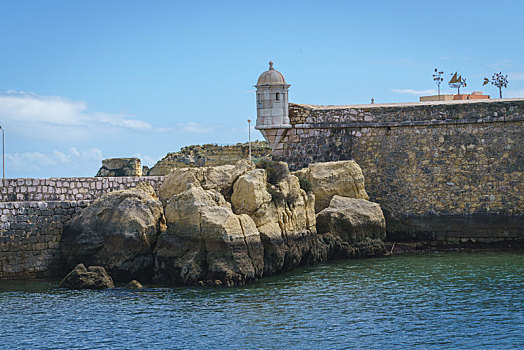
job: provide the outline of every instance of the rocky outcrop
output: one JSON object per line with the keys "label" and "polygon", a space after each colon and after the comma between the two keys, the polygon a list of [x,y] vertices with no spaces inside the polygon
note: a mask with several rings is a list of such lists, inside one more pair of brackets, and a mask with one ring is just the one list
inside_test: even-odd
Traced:
{"label": "rocky outcrop", "polygon": [[174,284],[196,284],[200,283],[211,284],[218,280],[223,285],[243,284],[247,281],[262,277],[264,252],[257,229],[252,219],[246,215],[237,215],[232,212],[230,204],[226,201],[220,193],[214,190],[205,190],[199,185],[190,184],[187,190],[174,196],[169,200],[165,210],[168,227],[166,231],[160,235],[155,251],[157,275],[157,281]]}
{"label": "rocky outcrop", "polygon": [[64,225],[62,241],[62,254],[67,266],[70,268],[81,262],[90,265],[103,265],[116,280],[123,281],[135,278],[146,280],[150,279],[153,273],[154,261],[152,251],[155,246],[159,232],[165,230],[165,221],[162,204],[157,198],[151,185],[147,182],[143,182],[132,189],[107,193],[103,195]]}
{"label": "rocky outcrop", "polygon": [[66,275],[59,285],[60,287],[72,289],[89,289],[100,290],[110,288],[114,288],[114,284],[112,279],[103,267],[99,266],[91,266],[87,268],[83,264],[79,264],[67,275]]}
{"label": "rocky outcrop", "polygon": [[317,214],[317,231],[323,241],[327,246],[328,251],[327,256],[340,258],[366,256],[382,255],[385,251],[384,245],[382,241],[386,235],[386,225],[384,216],[379,204],[362,199],[349,198],[338,196],[334,196],[331,201],[329,206]]}
{"label": "rocky outcrop", "polygon": [[266,170],[256,169],[239,177],[235,184],[231,201],[235,212],[249,215],[256,225],[264,248],[264,275],[270,275],[283,270],[288,270],[302,263],[313,263],[321,259],[316,237],[314,206],[314,196],[301,190],[298,178],[285,171],[279,171],[280,175],[272,178],[273,184],[266,182]]}
{"label": "rocky outcrop", "polygon": [[130,176],[142,176],[142,170],[141,163],[140,159],[136,158],[111,158],[102,160],[102,165],[95,177],[107,177]]}
{"label": "rocky outcrop", "polygon": [[[172,169],[179,168],[229,165],[233,165],[243,159],[248,159],[249,155],[249,144],[245,143],[238,143],[240,144],[223,146],[209,144],[188,146],[183,148],[178,152],[172,153],[168,153],[163,159],[159,161],[149,170],[148,175],[168,175]],[[256,160],[271,156],[271,148],[263,141],[255,141],[251,143],[252,160]]]}
{"label": "rocky outcrop", "polygon": [[[381,255],[384,250],[385,223],[380,206],[362,199],[339,197],[337,193],[366,197],[360,169],[354,162],[329,163],[325,166],[333,172],[332,185],[326,171],[315,166],[298,173],[302,179],[290,173],[286,163],[265,161],[256,164],[242,159],[235,164],[207,167],[173,169],[165,178],[159,192],[160,201],[156,199],[153,189],[148,185],[140,185],[137,189],[106,194],[68,223],[64,231],[63,253],[69,265],[81,261],[106,267],[116,280],[127,280],[134,278],[149,280],[154,274],[154,281],[167,284],[202,285],[238,285],[302,265],[338,258]],[[315,188],[324,200],[332,202],[316,216],[315,209]]]}
{"label": "rocky outcrop", "polygon": [[314,163],[305,168],[292,173],[300,178],[305,179],[311,184],[312,190],[315,195],[315,210],[317,213],[330,205],[330,202],[334,195],[360,199],[369,199],[364,186],[364,178],[360,166],[354,161],[345,161]]}
{"label": "rocky outcrop", "polygon": [[255,168],[255,166],[252,162],[245,160],[241,160],[233,165],[225,165],[213,167],[189,168],[175,168],[169,174],[165,176],[163,183],[159,190],[159,198],[164,204],[173,196],[187,190],[189,186],[201,186],[203,189],[216,191],[221,194],[226,198],[230,198],[232,191],[233,184],[237,180],[239,176]]}

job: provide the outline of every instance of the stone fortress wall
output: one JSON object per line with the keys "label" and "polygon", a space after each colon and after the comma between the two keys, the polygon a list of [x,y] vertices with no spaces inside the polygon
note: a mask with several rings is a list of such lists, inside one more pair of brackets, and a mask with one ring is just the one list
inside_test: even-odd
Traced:
{"label": "stone fortress wall", "polygon": [[298,169],[315,162],[354,159],[362,168],[370,200],[380,203],[386,215],[389,239],[435,239],[453,241],[486,241],[524,238],[524,99],[503,99],[497,100],[413,103],[380,105],[332,106],[318,106],[290,104],[289,113],[291,128],[270,130],[279,138],[273,144],[275,158],[287,161],[292,169]]}
{"label": "stone fortress wall", "polygon": [[63,224],[75,214],[87,206],[103,193],[135,187],[140,181],[148,180],[157,191],[163,181],[164,176],[149,176],[147,177],[108,177],[78,178],[22,179],[1,179],[0,195],[0,279],[47,277],[61,276],[64,272],[60,270],[60,245]]}

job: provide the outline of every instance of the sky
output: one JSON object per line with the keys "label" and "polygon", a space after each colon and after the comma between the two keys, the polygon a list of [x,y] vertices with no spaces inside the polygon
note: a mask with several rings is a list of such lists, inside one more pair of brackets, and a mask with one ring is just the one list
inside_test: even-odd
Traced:
{"label": "sky", "polygon": [[[442,93],[454,93],[446,84],[456,70],[465,78],[468,86],[460,92],[480,91],[498,98],[498,89],[492,85],[482,86],[483,78],[500,71],[508,75],[509,83],[503,97],[524,97],[524,28],[522,24],[523,0],[473,1],[306,1],[160,1],[106,0],[48,1],[0,0],[0,124],[5,132],[5,177],[33,177],[94,176],[100,167],[102,159],[116,157],[139,157],[144,165],[151,166],[168,153],[193,144],[232,144],[248,140],[248,119],[256,120],[255,84],[259,75],[267,69],[271,59],[290,85],[289,102],[326,105],[369,103],[372,97],[378,103],[418,101],[419,96],[437,93],[432,76],[435,68],[445,71]],[[252,139],[264,139],[259,132],[252,128]]]}

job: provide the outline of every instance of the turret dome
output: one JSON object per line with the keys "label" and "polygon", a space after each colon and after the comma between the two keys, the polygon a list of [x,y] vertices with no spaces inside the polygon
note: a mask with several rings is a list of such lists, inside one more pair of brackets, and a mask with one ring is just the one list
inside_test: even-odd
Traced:
{"label": "turret dome", "polygon": [[287,85],[287,84],[283,75],[278,71],[273,68],[273,63],[271,60],[269,63],[269,70],[266,71],[261,74],[258,79],[256,86],[268,86],[276,85],[283,86]]}

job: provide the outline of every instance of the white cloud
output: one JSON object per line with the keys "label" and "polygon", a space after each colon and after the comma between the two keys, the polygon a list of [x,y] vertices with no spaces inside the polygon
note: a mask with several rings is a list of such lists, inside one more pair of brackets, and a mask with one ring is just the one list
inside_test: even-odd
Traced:
{"label": "white cloud", "polygon": [[8,125],[10,129],[35,138],[52,139],[56,138],[69,139],[85,138],[97,133],[111,133],[120,132],[122,128],[130,130],[150,130],[154,128],[148,123],[140,120],[134,119],[122,114],[114,114],[103,112],[90,112],[85,101],[72,101],[66,98],[58,96],[41,96],[36,94],[19,91],[9,91],[0,95],[0,119],[4,125]]}
{"label": "white cloud", "polygon": [[[7,175],[11,176],[14,174],[28,174],[36,172],[49,174],[55,176],[61,175],[62,169],[75,170],[86,168],[90,170],[100,167],[103,157],[101,149],[93,148],[86,150],[79,150],[73,147],[64,152],[56,150],[50,153],[33,152],[17,153],[9,153],[5,155],[6,166],[5,166]],[[58,169],[57,173],[52,173],[53,169]],[[87,173],[84,175],[95,175]]]}
{"label": "white cloud", "polygon": [[58,96],[43,96],[33,93],[11,90],[0,94],[0,123],[10,133],[22,135],[26,138],[35,139],[68,141],[83,139],[89,139],[100,135],[117,134],[123,131],[145,131],[157,133],[176,133],[181,131],[188,133],[206,134],[215,131],[218,126],[205,126],[195,122],[179,123],[176,127],[154,126],[147,122],[122,114],[97,111],[89,111],[87,104],[82,101],[72,101],[66,98]]}
{"label": "white cloud", "polygon": [[421,95],[430,94],[437,94],[437,91],[432,89],[424,90],[404,89],[392,89],[390,91],[395,92],[393,93],[404,94]]}

